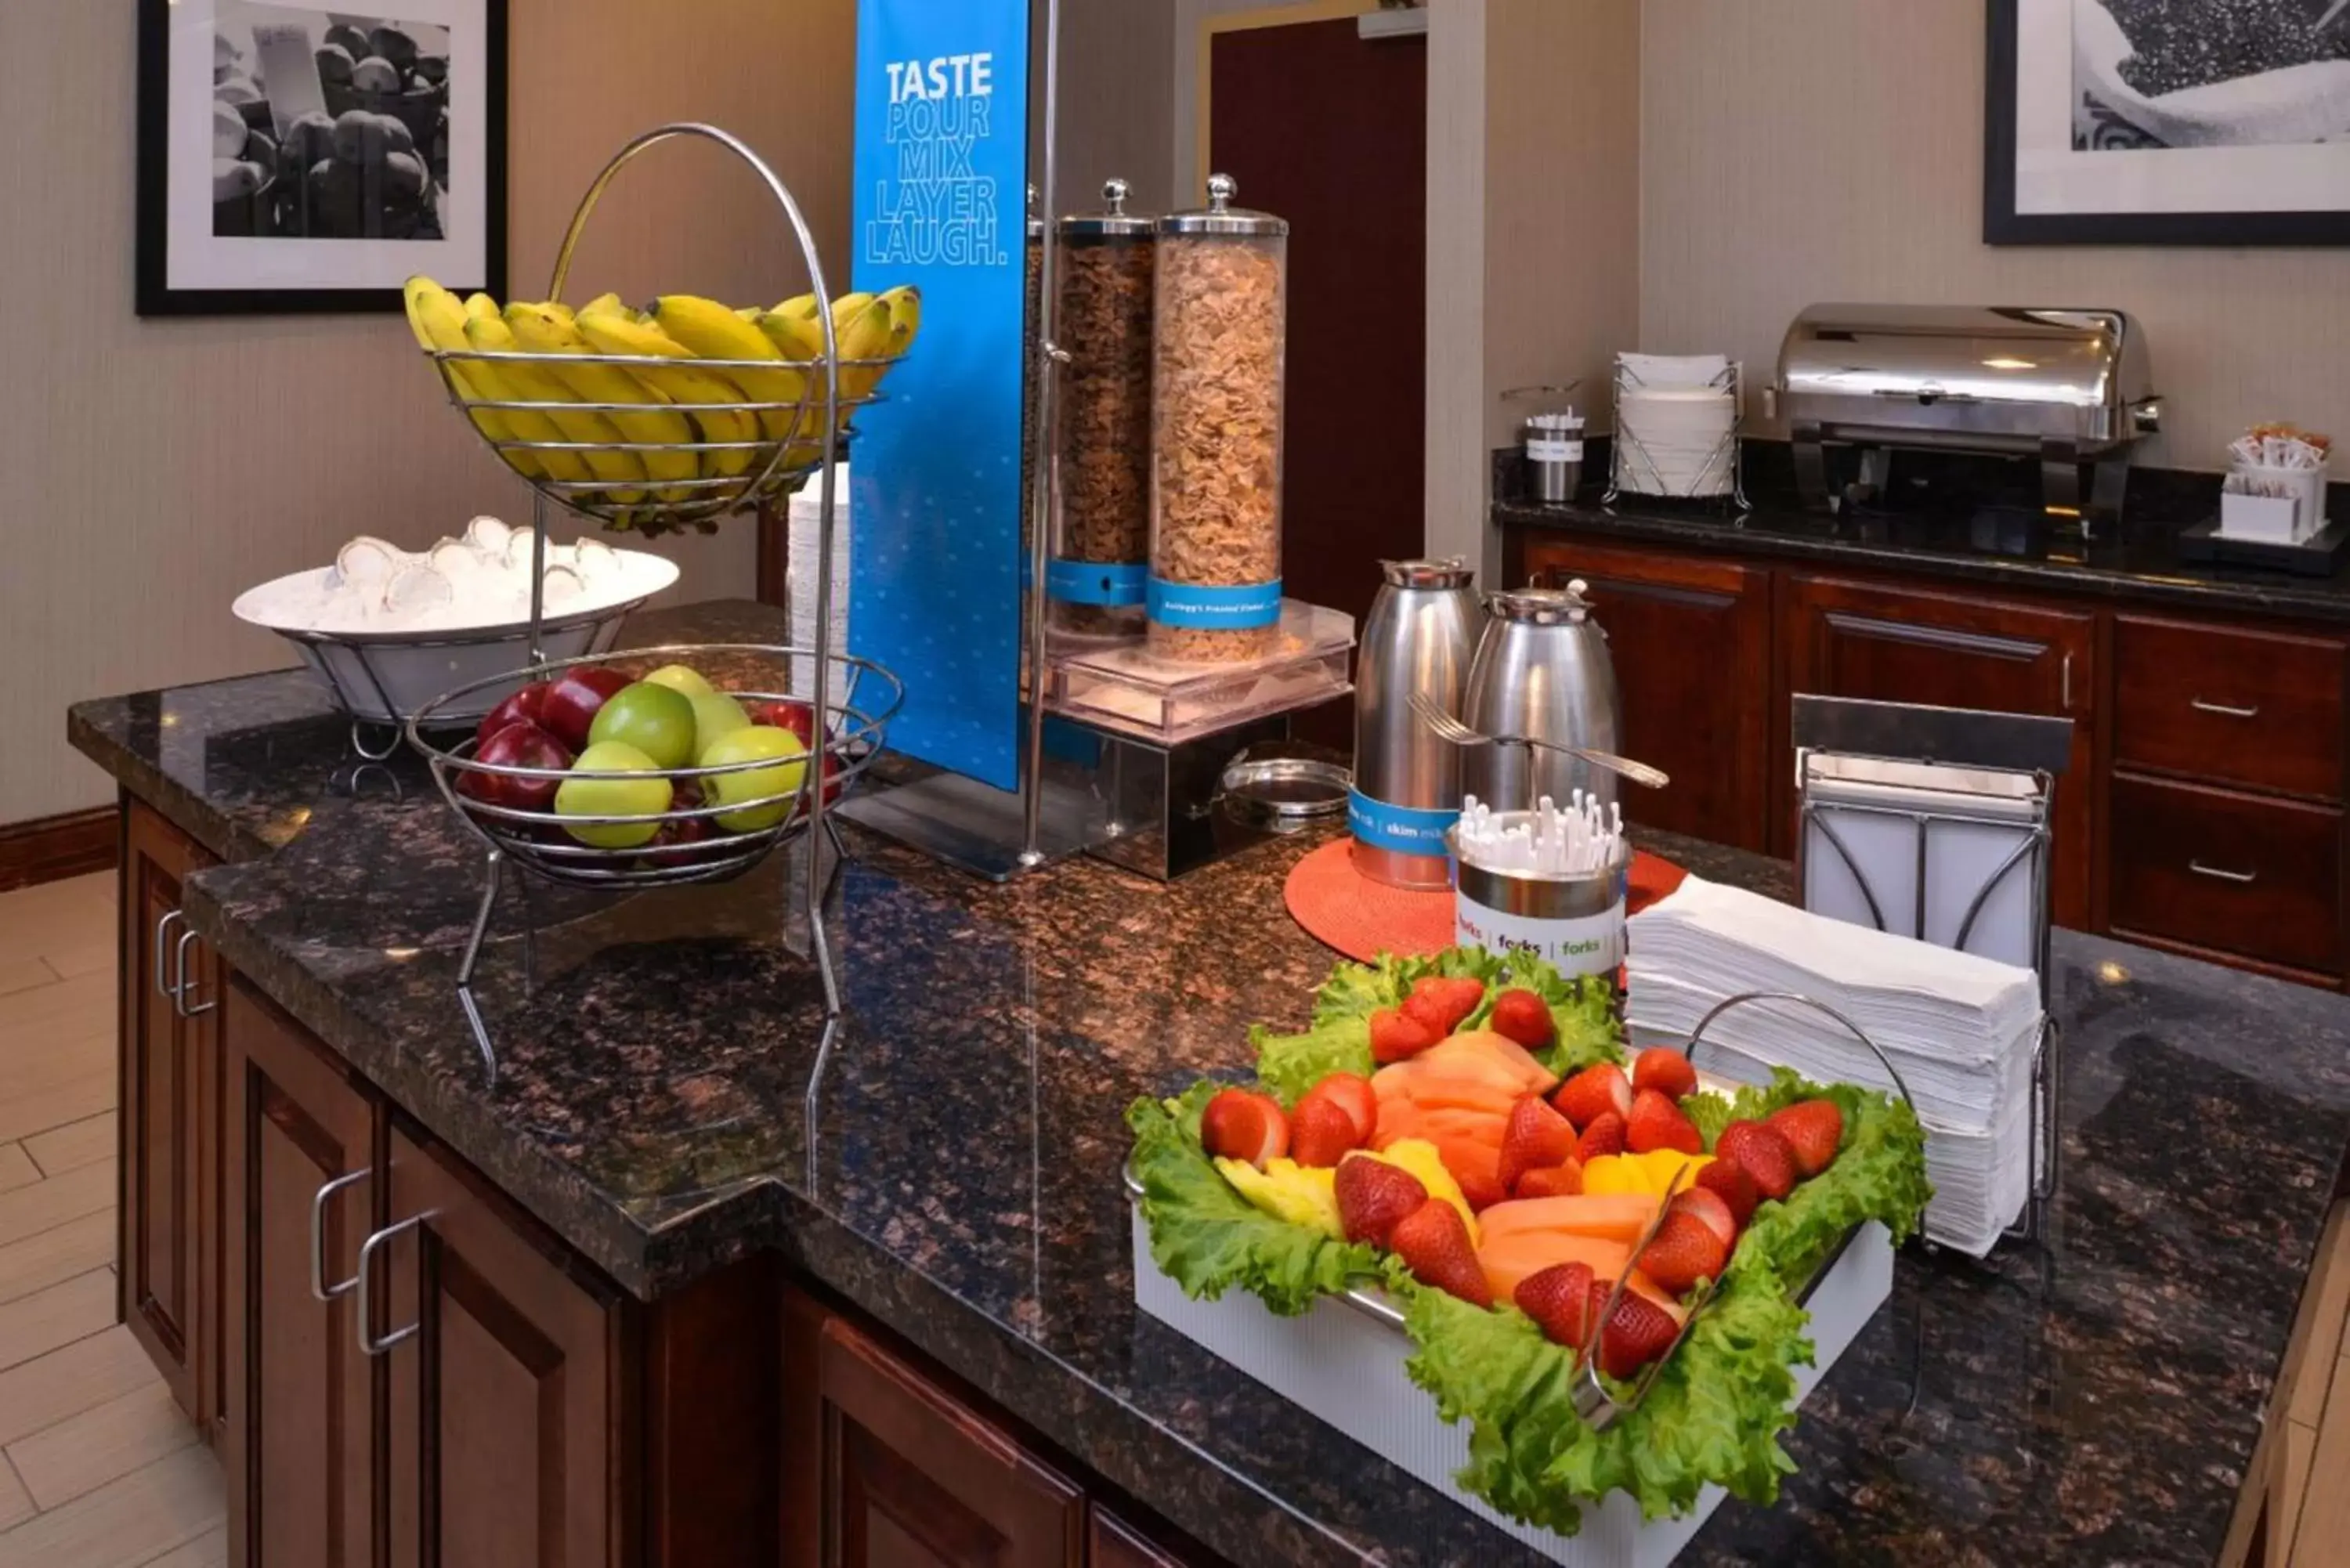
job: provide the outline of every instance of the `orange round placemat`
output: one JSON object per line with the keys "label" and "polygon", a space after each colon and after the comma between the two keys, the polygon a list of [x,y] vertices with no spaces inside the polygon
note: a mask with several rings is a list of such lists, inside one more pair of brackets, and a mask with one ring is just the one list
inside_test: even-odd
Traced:
{"label": "orange round placemat", "polygon": [[[1351,863],[1351,837],[1341,836],[1302,857],[1286,880],[1284,898],[1293,917],[1310,935],[1352,959],[1368,962],[1383,952],[1418,957],[1452,946],[1455,931],[1454,897],[1451,890],[1416,891],[1392,888],[1362,876]],[[1636,913],[1676,889],[1687,875],[1680,867],[1644,852],[1636,852],[1629,876],[1628,912]]]}

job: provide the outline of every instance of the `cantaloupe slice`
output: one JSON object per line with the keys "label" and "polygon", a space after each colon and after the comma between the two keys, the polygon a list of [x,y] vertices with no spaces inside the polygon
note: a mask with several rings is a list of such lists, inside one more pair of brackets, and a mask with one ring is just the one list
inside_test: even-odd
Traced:
{"label": "cantaloupe slice", "polygon": [[1443,1163],[1453,1175],[1471,1207],[1482,1213],[1489,1207],[1500,1205],[1507,1197],[1507,1189],[1499,1178],[1500,1151],[1498,1137],[1489,1142],[1482,1138],[1440,1135],[1432,1138]]}
{"label": "cantaloupe slice", "polygon": [[1628,1246],[1608,1240],[1548,1231],[1505,1235],[1487,1234],[1477,1257],[1497,1301],[1511,1301],[1520,1282],[1555,1265],[1580,1262],[1591,1267],[1596,1280],[1612,1280],[1623,1272],[1630,1262]]}
{"label": "cantaloupe slice", "polygon": [[1506,1131],[1508,1120],[1506,1114],[1493,1111],[1419,1106],[1417,1110],[1420,1125],[1430,1137],[1458,1137],[1489,1144],[1498,1152]]}
{"label": "cantaloupe slice", "polygon": [[1601,1238],[1629,1246],[1657,1215],[1660,1201],[1654,1194],[1584,1195],[1516,1200],[1494,1205],[1481,1215],[1489,1237],[1518,1233],[1555,1232]]}
{"label": "cantaloupe slice", "polygon": [[1374,1094],[1384,1099],[1400,1095],[1419,1101],[1471,1104],[1498,1102],[1506,1107],[1527,1092],[1519,1075],[1488,1054],[1473,1052],[1431,1062],[1430,1057],[1445,1047],[1440,1045],[1417,1058],[1382,1069],[1373,1079]]}
{"label": "cantaloupe slice", "polygon": [[1559,1082],[1557,1075],[1545,1069],[1526,1049],[1504,1036],[1490,1031],[1475,1031],[1452,1035],[1415,1058],[1416,1062],[1431,1065],[1464,1060],[1482,1060],[1509,1073],[1521,1093],[1545,1093]]}

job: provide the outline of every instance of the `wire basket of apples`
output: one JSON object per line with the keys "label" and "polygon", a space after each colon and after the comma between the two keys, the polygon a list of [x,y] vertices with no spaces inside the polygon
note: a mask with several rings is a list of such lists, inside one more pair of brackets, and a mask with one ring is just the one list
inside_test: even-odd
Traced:
{"label": "wire basket of apples", "polygon": [[[828,805],[851,789],[879,752],[905,696],[902,681],[878,663],[846,656],[831,657],[824,715],[806,698],[754,687],[785,684],[792,662],[816,657],[809,649],[736,644],[662,647],[629,652],[629,667],[659,666],[639,678],[601,655],[552,662],[524,672],[525,684],[493,709],[469,736],[450,743],[438,719],[485,687],[511,684],[512,673],[446,692],[411,715],[405,732],[462,821],[493,849],[554,882],[584,888],[638,888],[723,881],[744,873],[805,830],[816,787]],[[714,680],[696,666],[744,675]]]}

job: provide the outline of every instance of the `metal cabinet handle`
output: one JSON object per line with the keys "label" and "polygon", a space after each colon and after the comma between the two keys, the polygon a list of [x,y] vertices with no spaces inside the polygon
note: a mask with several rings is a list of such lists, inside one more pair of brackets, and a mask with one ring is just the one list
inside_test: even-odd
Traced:
{"label": "metal cabinet handle", "polygon": [[2210,702],[2198,697],[2190,700],[2189,706],[2196,711],[2210,714],[2245,720],[2256,718],[2261,711],[2258,706],[2240,707]]}
{"label": "metal cabinet handle", "polygon": [[418,1332],[419,1324],[411,1324],[377,1339],[369,1329],[369,1307],[373,1296],[370,1277],[375,1253],[384,1243],[435,1217],[438,1211],[427,1211],[372,1233],[362,1244],[359,1253],[356,1286],[358,1294],[357,1339],[362,1355],[370,1357],[380,1356]]}
{"label": "metal cabinet handle", "polygon": [[363,1169],[331,1179],[317,1189],[311,1205],[309,1227],[309,1278],[311,1293],[316,1301],[326,1304],[352,1291],[359,1283],[357,1276],[330,1286],[325,1282],[325,1210],[333,1194],[367,1180],[371,1173]]}
{"label": "metal cabinet handle", "polygon": [[151,982],[159,997],[165,1000],[174,1000],[172,989],[166,980],[164,950],[168,932],[172,927],[183,919],[183,911],[175,908],[166,911],[158,918],[153,930],[151,960]]}
{"label": "metal cabinet handle", "polygon": [[2189,860],[2189,867],[2192,874],[2237,885],[2250,885],[2257,880],[2258,872],[2241,872],[2206,866],[2199,860]]}
{"label": "metal cabinet handle", "polygon": [[2061,705],[2064,711],[2070,714],[2073,708],[2073,681],[2074,654],[2067,650],[2063,659],[2061,680]]}
{"label": "metal cabinet handle", "polygon": [[181,1018],[192,1020],[214,1010],[218,1001],[205,1002],[200,1006],[190,1006],[189,994],[195,985],[188,977],[187,967],[188,948],[198,939],[198,933],[191,929],[182,931],[175,947],[172,984],[169,992],[175,1011]]}

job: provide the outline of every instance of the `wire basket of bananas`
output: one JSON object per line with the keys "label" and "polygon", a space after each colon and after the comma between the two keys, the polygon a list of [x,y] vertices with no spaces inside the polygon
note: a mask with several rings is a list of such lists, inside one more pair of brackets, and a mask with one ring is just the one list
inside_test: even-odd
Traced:
{"label": "wire basket of bananas", "polygon": [[619,170],[649,147],[684,134],[710,137],[736,152],[767,181],[812,257],[813,245],[797,208],[770,167],[736,139],[706,127],[679,125],[639,138],[608,164],[574,215],[545,302],[499,302],[482,293],[462,299],[427,276],[411,277],[404,288],[409,325],[454,403],[501,459],[553,502],[614,530],[652,536],[688,529],[713,533],[721,519],[791,493],[850,435],[856,411],[879,400],[883,378],[911,348],[921,326],[921,296],[911,286],[826,300],[810,293],[769,307],[734,307],[694,295],[665,295],[637,309],[609,293],[575,308],[562,301],[573,254],[589,214]]}

